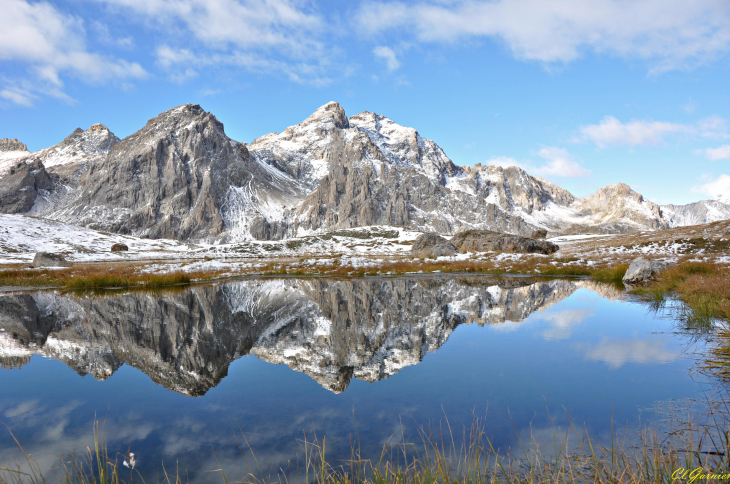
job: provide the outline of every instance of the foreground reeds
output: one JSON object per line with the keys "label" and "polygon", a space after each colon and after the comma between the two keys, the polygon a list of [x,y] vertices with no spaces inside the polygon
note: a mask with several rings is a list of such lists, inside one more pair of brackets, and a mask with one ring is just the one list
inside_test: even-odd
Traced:
{"label": "foreground reeds", "polygon": [[[319,484],[405,484],[570,483],[631,484],[683,482],[727,482],[730,478],[730,406],[725,393],[719,400],[715,398],[701,417],[677,420],[670,428],[658,429],[651,424],[643,424],[635,435],[628,430],[616,431],[611,424],[611,441],[609,445],[598,444],[585,429],[571,424],[562,429],[553,424],[552,443],[546,445],[537,441],[531,431],[529,440],[523,442],[516,430],[518,444],[515,449],[496,449],[485,430],[486,418],[474,418],[470,427],[454,431],[446,417],[440,425],[419,429],[415,442],[408,442],[403,435],[395,436],[396,444],[386,443],[375,460],[362,455],[356,443],[352,445],[349,460],[328,461],[327,438],[305,435],[299,442],[301,451],[296,470],[269,467],[265,472],[242,434],[236,437],[246,473],[242,476],[227,475],[224,468],[206,470],[205,477],[197,476],[197,482],[209,482],[258,484],[303,482]],[[94,422],[94,444],[82,452],[72,452],[61,457],[61,464],[48,476],[43,473],[33,457],[27,454],[16,440],[23,459],[12,467],[0,467],[0,484],[50,483],[85,484],[115,484],[139,482],[174,484],[190,482],[182,462],[172,471],[161,464],[155,475],[145,478],[135,467],[134,453],[109,454],[101,422]]]}

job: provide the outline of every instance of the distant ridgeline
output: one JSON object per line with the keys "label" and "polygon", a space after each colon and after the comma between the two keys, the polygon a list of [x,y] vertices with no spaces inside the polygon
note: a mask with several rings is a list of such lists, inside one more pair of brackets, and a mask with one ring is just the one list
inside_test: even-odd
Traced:
{"label": "distant ridgeline", "polygon": [[461,228],[482,229],[525,235],[544,228],[551,234],[594,233],[623,233],[730,219],[728,200],[709,200],[681,206],[658,206],[622,183],[608,186],[583,199],[539,177],[532,176],[518,167],[477,166],[456,166],[436,143],[421,137],[415,129],[401,126],[381,115],[367,111],[348,118],[340,105],[331,101],[299,124],[261,137],[248,144],[229,139],[217,118],[197,105],[186,104],[160,114],[135,133],[121,140],[99,123],[85,130],[78,129],[57,145],[31,153],[17,140],[0,139],[0,213],[27,214],[114,233],[188,241],[229,242],[254,239],[273,240],[326,231],[373,225],[404,226],[422,231],[452,234]]}

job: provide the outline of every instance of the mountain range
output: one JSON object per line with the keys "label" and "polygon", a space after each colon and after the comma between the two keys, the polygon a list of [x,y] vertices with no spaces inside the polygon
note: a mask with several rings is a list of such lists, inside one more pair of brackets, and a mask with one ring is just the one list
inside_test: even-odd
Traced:
{"label": "mountain range", "polygon": [[102,124],[76,130],[59,144],[31,153],[20,140],[0,140],[0,213],[27,214],[103,231],[153,238],[165,238],[196,242],[223,243],[254,239],[275,240],[340,229],[376,225],[404,226],[422,231],[452,234],[463,228],[492,230],[529,236],[536,229],[547,229],[550,234],[599,233],[623,233],[705,223],[730,218],[730,199],[712,199],[685,205],[657,205],[622,183],[607,186],[584,198],[577,198],[563,188],[517,167],[455,165],[437,144],[379,114],[364,112],[348,118],[340,104],[330,101],[301,123],[243,144],[228,137],[221,122],[198,105],[186,104],[157,115],[137,132],[121,140]]}

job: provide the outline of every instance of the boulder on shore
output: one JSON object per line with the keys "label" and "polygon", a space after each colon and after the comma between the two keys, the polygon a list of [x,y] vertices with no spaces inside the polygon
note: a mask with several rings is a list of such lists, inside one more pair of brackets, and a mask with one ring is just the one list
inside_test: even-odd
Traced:
{"label": "boulder on shore", "polygon": [[111,248],[111,252],[115,252],[128,251],[129,249],[127,245],[122,243],[114,243]]}
{"label": "boulder on shore", "polygon": [[667,263],[659,261],[652,261],[642,256],[637,258],[632,261],[626,273],[622,279],[623,283],[629,285],[635,285],[645,283],[654,280],[656,275],[666,269],[668,265]]}
{"label": "boulder on shore", "polygon": [[34,267],[70,267],[74,264],[71,262],[66,260],[62,255],[48,252],[37,252],[34,258],[32,265]]}
{"label": "boulder on shore", "polygon": [[486,252],[490,251],[507,252],[551,254],[559,250],[559,246],[548,241],[495,232],[484,230],[468,230],[456,234],[450,241],[457,249],[460,253],[471,252]]}
{"label": "boulder on shore", "polygon": [[435,234],[427,233],[421,235],[415,240],[411,249],[411,255],[418,257],[431,257],[448,256],[456,254],[458,251],[454,245],[444,238]]}

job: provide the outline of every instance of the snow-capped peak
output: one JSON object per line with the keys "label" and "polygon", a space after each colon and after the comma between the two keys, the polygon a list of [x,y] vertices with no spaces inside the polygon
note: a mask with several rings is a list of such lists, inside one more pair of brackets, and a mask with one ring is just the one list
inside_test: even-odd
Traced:
{"label": "snow-capped peak", "polygon": [[86,130],[78,128],[60,143],[54,146],[39,151],[34,154],[41,159],[45,167],[49,168],[54,166],[74,163],[86,160],[88,158],[104,155],[110,151],[112,147],[120,141],[107,127],[102,124],[98,123],[91,126]]}
{"label": "snow-capped peak", "polygon": [[349,121],[352,128],[356,128],[367,133],[371,141],[376,145],[387,161],[394,165],[404,169],[412,168],[423,172],[431,179],[440,180],[445,172],[451,177],[463,174],[461,169],[454,165],[439,146],[432,141],[421,137],[416,129],[402,126],[382,115],[366,111],[351,117]]}

